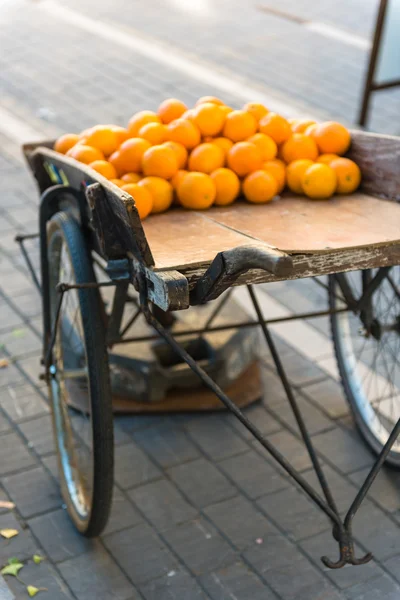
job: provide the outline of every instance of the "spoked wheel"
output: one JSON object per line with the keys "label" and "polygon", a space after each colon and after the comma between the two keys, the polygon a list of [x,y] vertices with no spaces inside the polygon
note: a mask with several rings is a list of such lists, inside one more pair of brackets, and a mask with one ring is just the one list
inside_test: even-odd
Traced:
{"label": "spoked wheel", "polygon": [[[331,315],[331,323],[333,340],[344,391],[359,429],[366,441],[375,452],[379,453],[400,416],[400,266],[395,266],[390,269],[373,294],[371,300],[360,314],[355,314],[350,311]],[[344,277],[355,299],[360,299],[364,286],[374,278],[378,269],[346,273]],[[329,283],[329,292],[330,308],[335,309],[345,307],[342,291],[333,275]],[[386,462],[392,466],[400,469],[400,437],[395,442]]]}
{"label": "spoked wheel", "polygon": [[[58,458],[61,488],[69,514],[78,530],[89,537],[99,535],[107,523],[112,497],[113,475],[113,428],[108,361],[105,340],[105,329],[102,315],[100,294],[98,288],[66,290],[62,301],[52,356],[49,385],[55,440]],[[72,216],[65,213],[58,213],[51,220],[48,227],[49,299],[51,323],[54,323],[60,295],[55,289],[59,282],[74,284],[95,282],[91,257],[79,226]]]}

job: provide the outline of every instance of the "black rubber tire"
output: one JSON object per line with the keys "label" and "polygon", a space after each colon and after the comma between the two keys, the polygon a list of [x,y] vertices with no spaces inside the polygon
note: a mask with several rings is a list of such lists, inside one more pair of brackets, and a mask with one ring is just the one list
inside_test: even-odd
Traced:
{"label": "black rubber tire", "polygon": [[[61,490],[70,516],[76,527],[82,534],[88,537],[98,536],[107,524],[112,501],[114,456],[113,437],[113,419],[108,359],[102,315],[101,297],[98,288],[78,290],[78,294],[83,330],[91,411],[93,473],[91,506],[89,508],[87,518],[82,519],[70,497],[64,471],[62,467],[57,439],[55,439],[58,458]],[[68,252],[76,283],[96,282],[90,253],[79,225],[71,214],[59,212],[48,222],[48,256],[53,243],[64,243]],[[49,261],[49,283],[53,287],[49,291],[49,295],[54,294],[54,281],[59,277]],[[49,392],[52,404],[54,401],[50,385]],[[55,438],[56,429],[53,418]],[[50,300],[50,306],[55,303]],[[53,323],[54,314],[51,318]]]}
{"label": "black rubber tire", "polygon": [[[374,453],[379,454],[383,447],[382,443],[378,440],[367,425],[361,414],[348,379],[343,356],[340,340],[340,334],[338,326],[338,314],[331,314],[330,319],[331,331],[335,354],[342,385],[345,397],[348,403],[356,425],[363,438]],[[329,306],[331,310],[336,309],[336,295],[338,292],[338,287],[333,276],[329,276]],[[393,468],[400,469],[400,455],[397,453],[390,452],[385,462],[385,464]]]}

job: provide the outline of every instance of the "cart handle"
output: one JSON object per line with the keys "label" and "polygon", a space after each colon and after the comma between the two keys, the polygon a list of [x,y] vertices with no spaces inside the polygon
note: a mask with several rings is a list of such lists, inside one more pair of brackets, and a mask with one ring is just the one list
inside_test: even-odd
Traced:
{"label": "cart handle", "polygon": [[253,269],[258,269],[266,271],[279,277],[287,277],[293,268],[293,263],[291,257],[283,252],[271,247],[264,247],[248,245],[218,253],[204,274],[199,280],[191,293],[191,304],[202,304],[217,297],[234,284],[241,274]]}

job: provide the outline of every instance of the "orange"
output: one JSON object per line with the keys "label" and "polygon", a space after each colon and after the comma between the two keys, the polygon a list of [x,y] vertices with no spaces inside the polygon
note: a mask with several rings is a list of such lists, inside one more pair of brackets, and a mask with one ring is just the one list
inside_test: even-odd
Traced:
{"label": "orange", "polygon": [[218,146],[224,151],[225,157],[226,157],[228,152],[233,145],[233,143],[230,139],[223,137],[216,137],[218,138],[213,138],[209,140],[206,140]]}
{"label": "orange", "polygon": [[143,110],[133,115],[129,121],[128,126],[128,130],[130,137],[137,137],[140,130],[142,126],[148,123],[153,122],[160,123],[161,121],[159,116],[153,111]]}
{"label": "orange", "polygon": [[195,106],[197,106],[204,103],[212,103],[218,105],[224,105],[224,102],[218,98],[213,96],[205,96],[201,97],[196,101]]}
{"label": "orange", "polygon": [[76,134],[64,134],[58,138],[54,145],[54,150],[60,153],[64,154],[74,146],[77,144],[80,139],[80,136]]}
{"label": "orange", "polygon": [[225,114],[218,105],[211,103],[202,103],[195,108],[193,114],[193,121],[200,131],[203,136],[215,136],[219,134],[224,126],[225,118]]}
{"label": "orange", "polygon": [[122,186],[122,189],[133,197],[137,210],[142,221],[149,215],[152,210],[153,206],[153,198],[150,192],[146,188],[139,186],[139,184],[132,183]]}
{"label": "orange", "polygon": [[310,137],[301,133],[295,133],[283,144],[281,152],[283,159],[287,164],[299,159],[308,159],[315,161],[318,157],[318,149],[314,140]]}
{"label": "orange", "polygon": [[126,182],[121,179],[115,178],[114,179],[110,179],[110,183],[112,183],[118,187],[122,188],[125,184],[126,186]]}
{"label": "orange", "polygon": [[216,192],[215,205],[224,206],[231,204],[238,197],[240,190],[240,181],[237,175],[232,170],[225,168],[219,168],[212,172],[210,176],[216,187]]}
{"label": "orange", "polygon": [[339,155],[330,153],[332,154],[327,153],[329,154],[321,154],[318,158],[316,162],[330,165],[331,162],[336,159],[339,158]]}
{"label": "orange", "polygon": [[302,187],[305,194],[312,199],[326,199],[331,197],[335,193],[337,182],[337,177],[335,171],[330,166],[319,163],[315,163],[306,170],[302,179]]}
{"label": "orange", "polygon": [[200,143],[201,137],[200,131],[192,121],[188,119],[181,118],[175,120],[168,124],[169,136],[170,141],[173,141],[181,144],[188,149],[192,149]]}
{"label": "orange", "polygon": [[141,172],[141,166],[142,158],[146,150],[150,148],[151,144],[146,140],[139,138],[130,138],[121,144],[119,150],[111,155],[109,159],[120,175],[130,172]]}
{"label": "orange", "polygon": [[112,164],[107,161],[103,160],[97,160],[89,164],[90,168],[101,174],[102,176],[108,179],[113,179],[117,178],[117,173],[115,168]]}
{"label": "orange", "polygon": [[259,149],[253,144],[249,142],[239,142],[232,147],[228,152],[227,159],[228,166],[239,176],[244,176],[261,168],[262,164],[262,158]]}
{"label": "orange", "polygon": [[291,122],[291,128],[293,133],[304,133],[307,128],[311,125],[317,124],[316,123],[316,122],[312,120],[304,119],[296,119],[296,122],[292,124]]}
{"label": "orange", "polygon": [[190,172],[183,178],[178,187],[177,193],[180,204],[186,208],[199,210],[209,208],[214,202],[216,195],[216,187],[214,182],[209,175],[198,172]]}
{"label": "orange", "polygon": [[259,130],[260,132],[270,136],[278,145],[284,142],[290,137],[292,133],[290,125],[286,119],[280,115],[270,112],[260,120],[259,125]]}
{"label": "orange", "polygon": [[153,201],[152,213],[158,213],[166,211],[171,206],[173,198],[173,188],[171,183],[160,177],[154,176],[146,177],[141,180],[138,185],[143,188],[144,188],[151,194]]}
{"label": "orange", "polygon": [[119,144],[118,137],[116,133],[111,127],[99,125],[92,128],[88,133],[86,137],[86,145],[91,146],[97,148],[102,151],[105,156],[109,156],[118,148]]}
{"label": "orange", "polygon": [[174,98],[170,98],[165,100],[159,105],[157,113],[160,118],[163,124],[167,124],[176,119],[180,118],[189,108],[182,102]]}
{"label": "orange", "polygon": [[168,139],[168,130],[166,126],[162,124],[153,122],[152,123],[148,123],[142,126],[139,131],[138,136],[146,140],[153,145],[158,145],[164,142]]}
{"label": "orange", "polygon": [[210,143],[203,143],[193,149],[190,155],[188,165],[190,171],[197,171],[205,173],[210,173],[218,168],[223,167],[225,160],[225,155],[222,149],[217,145]]}
{"label": "orange", "polygon": [[194,116],[194,109],[189,109],[182,114],[180,118],[186,119],[189,120],[193,120]]}
{"label": "orange", "polygon": [[142,176],[137,173],[129,172],[131,173],[124,173],[126,174],[122,175],[121,180],[125,182],[126,183],[138,183],[142,178]]}
{"label": "orange", "polygon": [[168,141],[164,143],[164,145],[172,149],[175,153],[177,160],[178,164],[178,168],[181,169],[185,168],[187,161],[188,157],[188,153],[186,149],[182,144],[176,142],[170,141]]}
{"label": "orange", "polygon": [[258,170],[250,174],[245,178],[242,186],[244,195],[249,202],[260,204],[266,203],[272,200],[278,191],[278,185],[276,179],[266,171],[262,170]]}
{"label": "orange", "polygon": [[256,145],[260,152],[263,161],[270,160],[275,158],[277,154],[277,146],[273,139],[269,136],[262,133],[257,133],[249,137],[247,141],[252,143]]}
{"label": "orange", "polygon": [[114,125],[110,125],[111,128],[117,136],[118,146],[122,144],[125,140],[129,138],[129,134],[127,129],[126,128]]}
{"label": "orange", "polygon": [[302,179],[305,172],[309,167],[313,165],[313,161],[308,159],[300,159],[292,162],[287,166],[286,173],[287,184],[290,190],[295,193],[303,195],[304,194],[302,186]]}
{"label": "orange", "polygon": [[350,145],[351,139],[350,133],[346,127],[336,122],[329,121],[317,125],[313,131],[313,136],[321,153],[333,153],[341,155],[347,151]]}
{"label": "orange", "polygon": [[88,164],[98,160],[104,160],[104,154],[97,148],[92,147],[82,144],[77,144],[68,151],[67,155],[83,163]]}
{"label": "orange", "polygon": [[255,117],[256,121],[258,122],[269,112],[267,108],[262,104],[253,102],[248,102],[250,103],[246,103],[243,107],[243,110],[251,114]]}
{"label": "orange", "polygon": [[169,179],[178,171],[178,164],[175,152],[170,148],[164,145],[156,145],[158,146],[153,146],[146,150],[142,159],[142,170],[145,176],[154,176]]}
{"label": "orange", "polygon": [[330,163],[330,167],[335,171],[337,178],[337,184],[336,193],[341,194],[349,194],[355,191],[359,187],[361,180],[361,172],[357,164],[352,160],[345,158],[337,158]]}
{"label": "orange", "polygon": [[286,168],[285,164],[282,160],[278,159],[272,159],[274,160],[267,161],[263,163],[262,168],[264,170],[273,176],[276,180],[278,184],[278,194],[284,189],[286,181]]}
{"label": "orange", "polygon": [[221,111],[224,113],[225,117],[234,110],[233,108],[225,105],[221,105],[223,106],[220,106]]}
{"label": "orange", "polygon": [[176,173],[170,181],[171,184],[174,190],[176,190],[183,179],[183,178],[188,172],[187,170],[181,169],[176,172]]}
{"label": "orange", "polygon": [[238,142],[246,139],[257,132],[257,122],[253,115],[243,110],[234,110],[229,113],[226,116],[225,124],[223,130],[223,136],[229,138],[234,142]]}
{"label": "orange", "polygon": [[313,138],[315,142],[315,134],[317,127],[317,123],[313,124],[312,124],[307,127],[306,128],[303,132],[304,134]]}

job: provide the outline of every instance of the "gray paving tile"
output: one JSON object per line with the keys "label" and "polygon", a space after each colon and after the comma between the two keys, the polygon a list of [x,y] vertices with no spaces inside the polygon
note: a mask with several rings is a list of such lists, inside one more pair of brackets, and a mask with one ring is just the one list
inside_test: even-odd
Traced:
{"label": "gray paving tile", "polygon": [[[264,404],[260,402],[246,408],[244,412],[247,418],[254,424],[255,424],[262,434],[267,435],[274,433],[282,429],[282,425],[274,418],[270,412],[266,410],[265,403]],[[237,430],[241,437],[247,440],[253,440],[254,438],[253,434],[243,426],[243,424],[233,415],[229,415],[227,419],[232,427]],[[283,402],[282,398],[277,397],[277,400],[281,405]]]}
{"label": "gray paving tile", "polygon": [[[336,504],[340,512],[347,511],[353,501],[358,490],[358,487],[354,485],[328,465],[321,463],[322,468]],[[302,473],[303,477],[308,481],[319,494],[322,495],[322,490],[318,481],[318,479],[314,469],[309,469],[311,470]]]}
{"label": "gray paving tile", "polygon": [[170,571],[168,574],[153,580],[145,585],[140,586],[140,590],[146,600],[204,600],[208,598],[203,591],[194,578],[189,575],[185,570],[181,569],[177,571]]}
{"label": "gray paving tile", "polygon": [[104,542],[109,551],[135,585],[140,585],[167,574],[171,571],[177,570],[178,564],[175,558],[168,548],[163,543],[152,528],[145,524],[140,524],[118,532],[104,536]]}
{"label": "gray paving tile", "polygon": [[20,424],[20,429],[22,433],[28,440],[28,446],[32,448],[40,455],[49,454],[54,452],[55,448],[52,425],[51,416],[49,415],[46,415],[24,422]]}
{"label": "gray paving tile", "polygon": [[235,483],[243,492],[251,498],[255,499],[265,494],[271,493],[288,487],[289,483],[263,456],[252,450],[250,452],[222,461],[219,465],[223,470]]}
{"label": "gray paving tile", "polygon": [[372,465],[374,459],[371,452],[367,448],[361,438],[356,436],[344,429],[336,428],[336,429],[314,436],[313,441],[316,448],[326,459],[333,463],[344,473],[350,473],[367,466]]}
{"label": "gray paving tile", "polygon": [[3,478],[3,484],[16,506],[22,516],[27,517],[53,509],[60,506],[62,501],[58,488],[51,477],[47,473],[43,467],[38,467],[13,475]]}
{"label": "gray paving tile", "polygon": [[[313,435],[333,428],[335,425],[334,421],[329,419],[317,408],[308,402],[297,392],[295,392],[295,396],[297,404],[310,435]],[[271,406],[270,410],[276,417],[284,422],[286,426],[297,434],[299,434],[299,428],[294,416],[293,411],[288,401],[287,403],[281,403],[276,407]]]}
{"label": "gray paving tile", "polygon": [[197,576],[226,566],[233,562],[236,557],[235,552],[221,536],[217,532],[214,527],[203,518],[199,518],[191,522],[176,526],[167,531],[163,535],[168,543],[196,577]]}
{"label": "gray paving tile", "polygon": [[139,431],[133,434],[134,441],[160,465],[165,468],[170,467],[195,458],[199,457],[199,452],[184,432],[174,424],[173,419],[154,427],[150,427]]}
{"label": "gray paving tile", "polygon": [[336,419],[349,413],[349,407],[345,399],[341,385],[332,379],[329,378],[322,382],[312,384],[303,389],[302,392],[314,402],[333,419]]}
{"label": "gray paving tile", "polygon": [[134,486],[143,484],[151,480],[159,478],[162,475],[158,468],[154,465],[143,451],[133,443],[116,447],[115,452],[115,480],[122,489],[126,489]]}
{"label": "gray paving tile", "polygon": [[34,465],[36,462],[32,455],[25,447],[20,437],[14,431],[9,433],[4,433],[1,440],[2,448],[2,459],[0,465],[0,475],[5,475],[21,469],[28,468]]}
{"label": "gray paving tile", "polygon": [[398,528],[394,522],[379,509],[372,505],[370,501],[366,500],[361,507],[355,518],[353,528],[354,536],[370,551],[371,551],[378,560],[383,560],[399,553],[400,553],[400,538]]}
{"label": "gray paving tile", "polygon": [[199,459],[188,463],[174,467],[169,470],[169,474],[175,483],[189,499],[192,504],[200,508],[237,495],[237,491],[222,473],[210,462],[204,459]]}
{"label": "gray paving tile", "polygon": [[[29,561],[19,573],[19,577],[28,584],[43,590],[42,594],[46,593],[51,600],[74,600],[66,584],[46,560],[37,566],[33,561]],[[10,587],[16,595],[16,598],[27,598],[26,586],[13,577],[8,577],[7,581]]]}
{"label": "gray paving tile", "polygon": [[385,574],[379,578],[370,580],[366,583],[361,583],[347,590],[347,600],[374,600],[377,598],[384,600],[397,600],[400,596],[400,586],[396,583],[388,576]]}
{"label": "gray paving tile", "polygon": [[274,600],[278,597],[242,562],[237,562],[227,567],[203,576],[200,579],[205,588],[213,600],[230,600],[233,598],[243,600]]}
{"label": "gray paving tile", "polygon": [[[374,499],[382,508],[390,512],[400,511],[400,473],[390,468],[383,468],[378,475],[368,493],[369,497]],[[350,475],[351,478],[359,488],[361,486],[370,470],[369,468],[365,468]]]}
{"label": "gray paving tile", "polygon": [[4,514],[0,514],[0,529],[15,529],[19,532],[17,536],[15,536],[8,540],[1,538],[0,541],[0,564],[2,565],[6,563],[10,557],[17,556],[21,561],[29,558],[36,553],[41,554],[43,553],[39,545],[33,538],[29,530],[25,529],[23,524],[18,521],[14,514],[9,512]]}
{"label": "gray paving tile", "polygon": [[199,512],[187,502],[173,484],[164,478],[160,480],[135,488],[128,493],[129,497],[134,501],[135,505],[139,508],[158,530],[163,530],[172,526],[172,525],[184,522],[194,518]]}
{"label": "gray paving tile", "polygon": [[14,387],[7,387],[2,396],[1,400],[3,409],[14,422],[18,423],[24,420],[43,415],[49,413],[49,408],[48,406],[40,394],[31,385],[22,385]]}
{"label": "gray paving tile", "polygon": [[95,549],[60,563],[58,567],[62,576],[78,600],[93,600],[94,597],[100,600],[109,600],[110,596],[114,600],[127,600],[135,596],[135,590],[131,584],[115,562],[103,548],[98,547]]}
{"label": "gray paving tile", "polygon": [[185,426],[190,436],[200,447],[210,460],[218,461],[233,455],[239,454],[248,450],[248,446],[244,441],[227,423],[224,415],[204,415],[191,419]]}
{"label": "gray paving tile", "polygon": [[104,532],[105,536],[107,534],[116,532],[121,530],[141,523],[143,520],[139,513],[132,504],[118,488],[114,487],[110,517]]}
{"label": "gray paving tile", "polygon": [[[269,436],[269,440],[285,457],[291,463],[293,467],[299,471],[302,471],[310,468],[312,464],[305,446],[304,443],[287,430],[283,430]],[[254,447],[261,447],[259,443],[255,440]]]}

